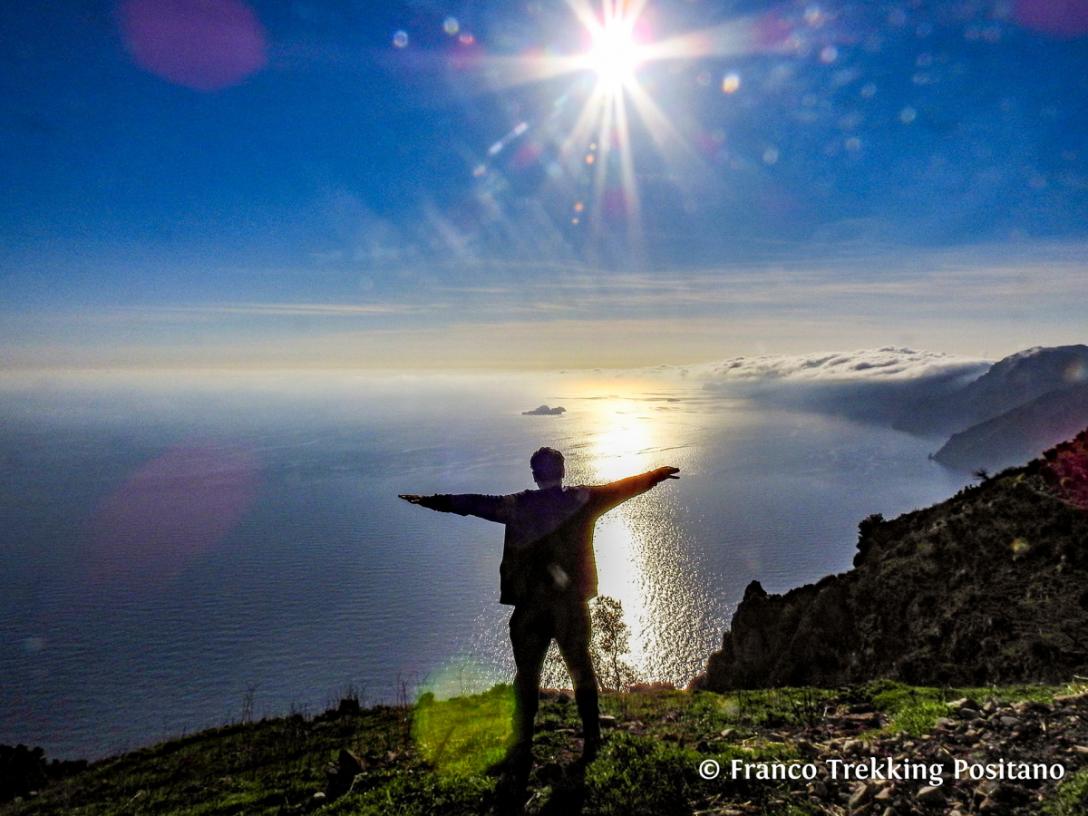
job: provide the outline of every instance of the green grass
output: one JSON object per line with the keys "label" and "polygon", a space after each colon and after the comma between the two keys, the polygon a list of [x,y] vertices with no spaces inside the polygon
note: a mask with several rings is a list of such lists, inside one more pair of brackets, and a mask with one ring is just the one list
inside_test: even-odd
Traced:
{"label": "green grass", "polygon": [[598,759],[586,771],[586,816],[685,816],[692,812],[690,787],[698,780],[696,768],[701,757],[692,750],[656,740],[619,733],[612,738]]}
{"label": "green grass", "polygon": [[[120,813],[213,816],[318,812],[322,814],[485,814],[496,796],[494,780],[483,773],[487,765],[501,757],[508,737],[513,704],[510,686],[498,686],[486,693],[439,702],[426,696],[413,708],[377,707],[346,715],[296,716],[214,729],[99,762],[73,777],[49,785],[35,800],[0,806],[1,816],[27,816],[62,812],[79,816]],[[601,756],[585,770],[584,785],[569,781],[578,746],[576,705],[568,697],[544,699],[538,716],[531,815],[564,812],[562,796],[581,796],[586,816],[621,814],[683,814],[714,804],[708,800],[726,791],[761,802],[776,791],[770,782],[726,786],[697,778],[699,761],[714,757],[725,769],[734,758],[749,761],[798,758],[799,752],[787,732],[822,722],[828,708],[842,703],[871,705],[888,717],[887,731],[920,734],[931,730],[937,718],[948,713],[947,702],[957,698],[1043,701],[1084,687],[1019,686],[988,689],[938,689],[881,681],[846,691],[801,688],[735,692],[722,695],[707,692],[651,691],[602,697],[602,710],[634,725],[610,732]],[[344,747],[363,758],[367,768],[351,793],[322,807],[312,797],[326,786],[325,769]],[[1051,816],[1087,816],[1088,770],[1069,777],[1049,804]],[[802,802],[795,807],[794,816],[810,813]]]}
{"label": "green grass", "polygon": [[355,816],[386,816],[391,813],[405,816],[430,816],[435,813],[456,816],[479,813],[486,808],[494,788],[494,781],[476,776],[453,774],[440,774],[424,771],[419,773],[399,774],[365,792],[348,794],[322,810],[321,814],[341,814]]}
{"label": "green grass", "polygon": [[[133,814],[181,814],[194,815],[281,813],[281,807],[309,801],[313,793],[325,787],[325,767],[344,746],[379,763],[398,764],[409,740],[402,710],[376,707],[353,717],[306,720],[298,716],[214,729],[92,764],[85,772],[47,787],[37,799],[0,808],[5,815],[58,812],[87,816],[123,812]],[[392,752],[397,760],[386,759]]]}
{"label": "green grass", "polygon": [[413,711],[413,742],[425,761],[442,773],[456,776],[483,772],[490,764],[502,759],[511,731],[511,717],[514,707],[513,689],[507,685],[498,685],[486,693],[437,702],[429,695],[424,695]]}
{"label": "green grass", "polygon": [[1088,816],[1088,768],[1073,774],[1061,783],[1058,789],[1056,797],[1046,805],[1046,812],[1052,816]]}
{"label": "green grass", "polygon": [[695,740],[715,735],[728,728],[739,736],[753,733],[757,730],[785,726],[813,725],[823,719],[825,706],[834,695],[834,691],[814,688],[783,688],[731,692],[726,694],[706,692],[662,691],[647,692],[631,695],[617,695],[606,698],[604,706],[605,712],[621,715],[623,719],[645,722],[652,733],[687,740]]}
{"label": "green grass", "polygon": [[951,688],[918,687],[881,679],[867,685],[860,690],[860,696],[869,698],[873,706],[889,717],[888,731],[905,733],[912,736],[919,736],[932,731],[938,718],[950,716],[949,702],[962,698],[969,698],[981,704],[991,699],[1001,703],[1016,701],[1050,702],[1057,695],[1082,690],[1080,686],[1073,684],[1061,686],[1021,685],[998,687]]}

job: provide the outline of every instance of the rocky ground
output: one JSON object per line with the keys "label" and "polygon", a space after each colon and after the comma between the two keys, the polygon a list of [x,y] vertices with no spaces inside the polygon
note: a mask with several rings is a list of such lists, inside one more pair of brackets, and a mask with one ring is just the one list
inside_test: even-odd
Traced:
{"label": "rocky ground", "polygon": [[[886,718],[867,704],[842,704],[818,726],[775,735],[796,746],[802,759],[820,766],[833,757],[862,763],[871,757],[892,759],[900,769],[905,762],[941,766],[942,783],[934,785],[932,779],[914,780],[831,781],[825,771],[818,780],[781,791],[762,801],[738,802],[728,793],[699,812],[719,815],[788,812],[788,806],[805,804],[807,811],[838,816],[869,814],[884,816],[943,814],[947,816],[1037,814],[1055,810],[1056,779],[1021,781],[985,779],[972,780],[968,771],[957,780],[954,776],[956,759],[978,766],[1022,763],[1060,766],[1066,780],[1088,766],[1088,693],[1059,696],[1050,703],[1024,701],[1013,703],[983,702],[962,698],[948,705],[947,716],[938,718],[933,728],[920,735],[871,733],[886,723]],[[1088,785],[1079,798],[1067,812],[1088,812]]]}
{"label": "rocky ground", "polygon": [[[916,736],[895,726],[896,717],[878,709],[865,693],[843,691],[820,702],[821,713],[808,724],[757,729],[739,739],[736,727],[702,737],[696,741],[697,768],[708,758],[715,758],[722,773],[714,780],[699,779],[689,790],[691,812],[704,816],[747,816],[753,814],[829,814],[835,816],[966,816],[973,813],[1012,816],[1048,813],[1066,816],[1088,813],[1088,691],[1057,695],[1047,702],[1033,699],[1016,701],[964,697],[928,708],[929,714],[940,714],[929,724],[924,717],[914,725],[929,726]],[[527,814],[560,812],[548,806],[551,789],[561,783],[560,758],[573,767],[572,756],[544,757],[534,778],[536,793],[527,806]],[[778,782],[755,778],[759,763],[816,767],[818,775],[814,781]],[[831,777],[832,759],[855,765],[874,763],[888,777],[890,762],[905,779],[875,778],[862,781]],[[1048,767],[1047,778],[1023,780],[986,778],[986,767],[1004,767],[1006,774],[1019,772],[1023,765]],[[614,732],[644,736],[655,732],[642,721],[621,719],[614,723]],[[750,767],[749,779],[730,779],[731,761],[739,757]],[[903,769],[906,763],[926,765],[925,778],[912,777]],[[656,737],[683,743],[683,737],[658,732]],[[967,764],[957,779],[956,760]],[[971,766],[978,768],[979,779],[971,779]]]}

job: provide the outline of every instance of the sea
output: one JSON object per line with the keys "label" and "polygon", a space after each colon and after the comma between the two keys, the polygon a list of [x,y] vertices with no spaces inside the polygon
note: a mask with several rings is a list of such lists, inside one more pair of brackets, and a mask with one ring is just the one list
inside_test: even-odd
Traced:
{"label": "sea", "polygon": [[[0,390],[0,744],[41,745],[49,757],[94,759],[228,722],[294,712],[314,715],[350,693],[369,703],[409,701],[426,689],[443,696],[477,691],[513,676],[506,634],[510,608],[497,604],[503,529],[484,520],[430,511],[397,499],[399,493],[510,493],[532,487],[528,456],[544,444],[566,454],[568,483],[601,483],[668,464],[681,474],[601,517],[595,539],[601,594],[620,600],[631,637],[628,660],[644,680],[686,684],[703,669],[751,580],[776,593],[851,568],[860,520],[876,512],[889,517],[945,499],[967,480],[928,459],[934,441],[834,416],[771,407],[672,370],[638,372],[468,373],[311,371],[93,372],[5,374]],[[543,404],[565,410],[549,415],[525,414]]]}

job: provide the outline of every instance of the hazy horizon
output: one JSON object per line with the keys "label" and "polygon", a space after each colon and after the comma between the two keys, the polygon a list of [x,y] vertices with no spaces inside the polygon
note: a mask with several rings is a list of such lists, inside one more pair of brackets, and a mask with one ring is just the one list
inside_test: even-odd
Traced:
{"label": "hazy horizon", "polygon": [[[110,307],[95,315],[27,311],[9,315],[4,324],[6,369],[97,368],[231,368],[492,369],[629,368],[706,363],[736,355],[781,354],[902,346],[994,359],[1032,346],[1072,344],[1083,340],[1083,321],[1075,304],[1088,300],[1088,263],[1070,259],[1066,248],[1046,270],[1047,255],[1035,259],[1030,273],[1010,266],[974,270],[943,281],[938,274],[895,281],[768,276],[760,280],[678,280],[665,286],[659,277],[646,295],[646,279],[611,283],[605,276],[595,285],[594,306],[575,306],[568,302],[592,280],[520,283],[529,298],[535,288],[556,290],[553,304],[535,303],[532,311],[558,314],[544,321],[531,314],[514,321],[470,317],[447,323],[453,303],[419,312],[425,317],[397,318],[403,325],[368,330],[368,308],[350,303],[262,303],[192,306]],[[646,302],[623,306],[630,295]],[[129,345],[117,345],[118,336],[130,337]],[[587,309],[596,312],[588,317],[571,316]]]}
{"label": "hazy horizon", "polygon": [[817,345],[805,347],[791,346],[774,352],[761,344],[747,352],[726,349],[698,357],[677,355],[675,359],[658,356],[647,360],[636,359],[625,362],[603,358],[607,362],[558,362],[529,359],[496,362],[496,354],[475,361],[463,359],[449,363],[421,360],[411,363],[392,364],[386,360],[343,360],[319,358],[309,363],[292,362],[280,357],[262,364],[218,358],[202,362],[187,360],[145,362],[117,360],[81,363],[70,358],[64,362],[9,364],[0,372],[0,383],[27,382],[39,377],[72,378],[76,380],[97,375],[128,377],[144,375],[152,378],[182,374],[194,377],[236,375],[270,376],[283,375],[333,375],[418,376],[422,375],[451,376],[487,374],[516,376],[523,374],[600,374],[615,376],[651,371],[655,369],[699,370],[730,359],[784,359],[832,354],[853,354],[892,349],[934,354],[947,357],[951,361],[993,363],[1007,356],[1033,348],[1080,345],[1087,339],[1083,331],[1056,332],[1050,342],[1009,342],[1007,335],[1000,344],[966,345],[953,351],[926,346],[883,343],[849,346]]}

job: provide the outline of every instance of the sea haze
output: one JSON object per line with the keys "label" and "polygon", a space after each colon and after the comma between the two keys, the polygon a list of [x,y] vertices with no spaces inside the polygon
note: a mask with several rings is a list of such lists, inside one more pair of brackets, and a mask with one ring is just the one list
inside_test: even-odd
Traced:
{"label": "sea haze", "polygon": [[[370,701],[393,700],[402,687],[458,692],[510,677],[505,608],[497,605],[502,529],[482,520],[434,513],[397,500],[402,492],[514,492],[531,486],[527,456],[543,444],[566,452],[569,482],[599,483],[666,464],[679,466],[683,476],[623,505],[598,522],[596,541],[601,593],[621,599],[633,637],[632,660],[646,678],[685,683],[705,665],[747,583],[754,579],[776,592],[850,567],[858,522],[870,513],[897,514],[947,497],[964,481],[927,459],[933,442],[849,419],[763,406],[679,372],[620,374],[548,375],[153,374],[10,378],[3,383],[0,476],[0,743],[42,744],[51,757],[94,757],[242,717],[250,699],[254,715],[321,710],[351,683]],[[522,416],[541,403],[567,408],[562,416]]]}

